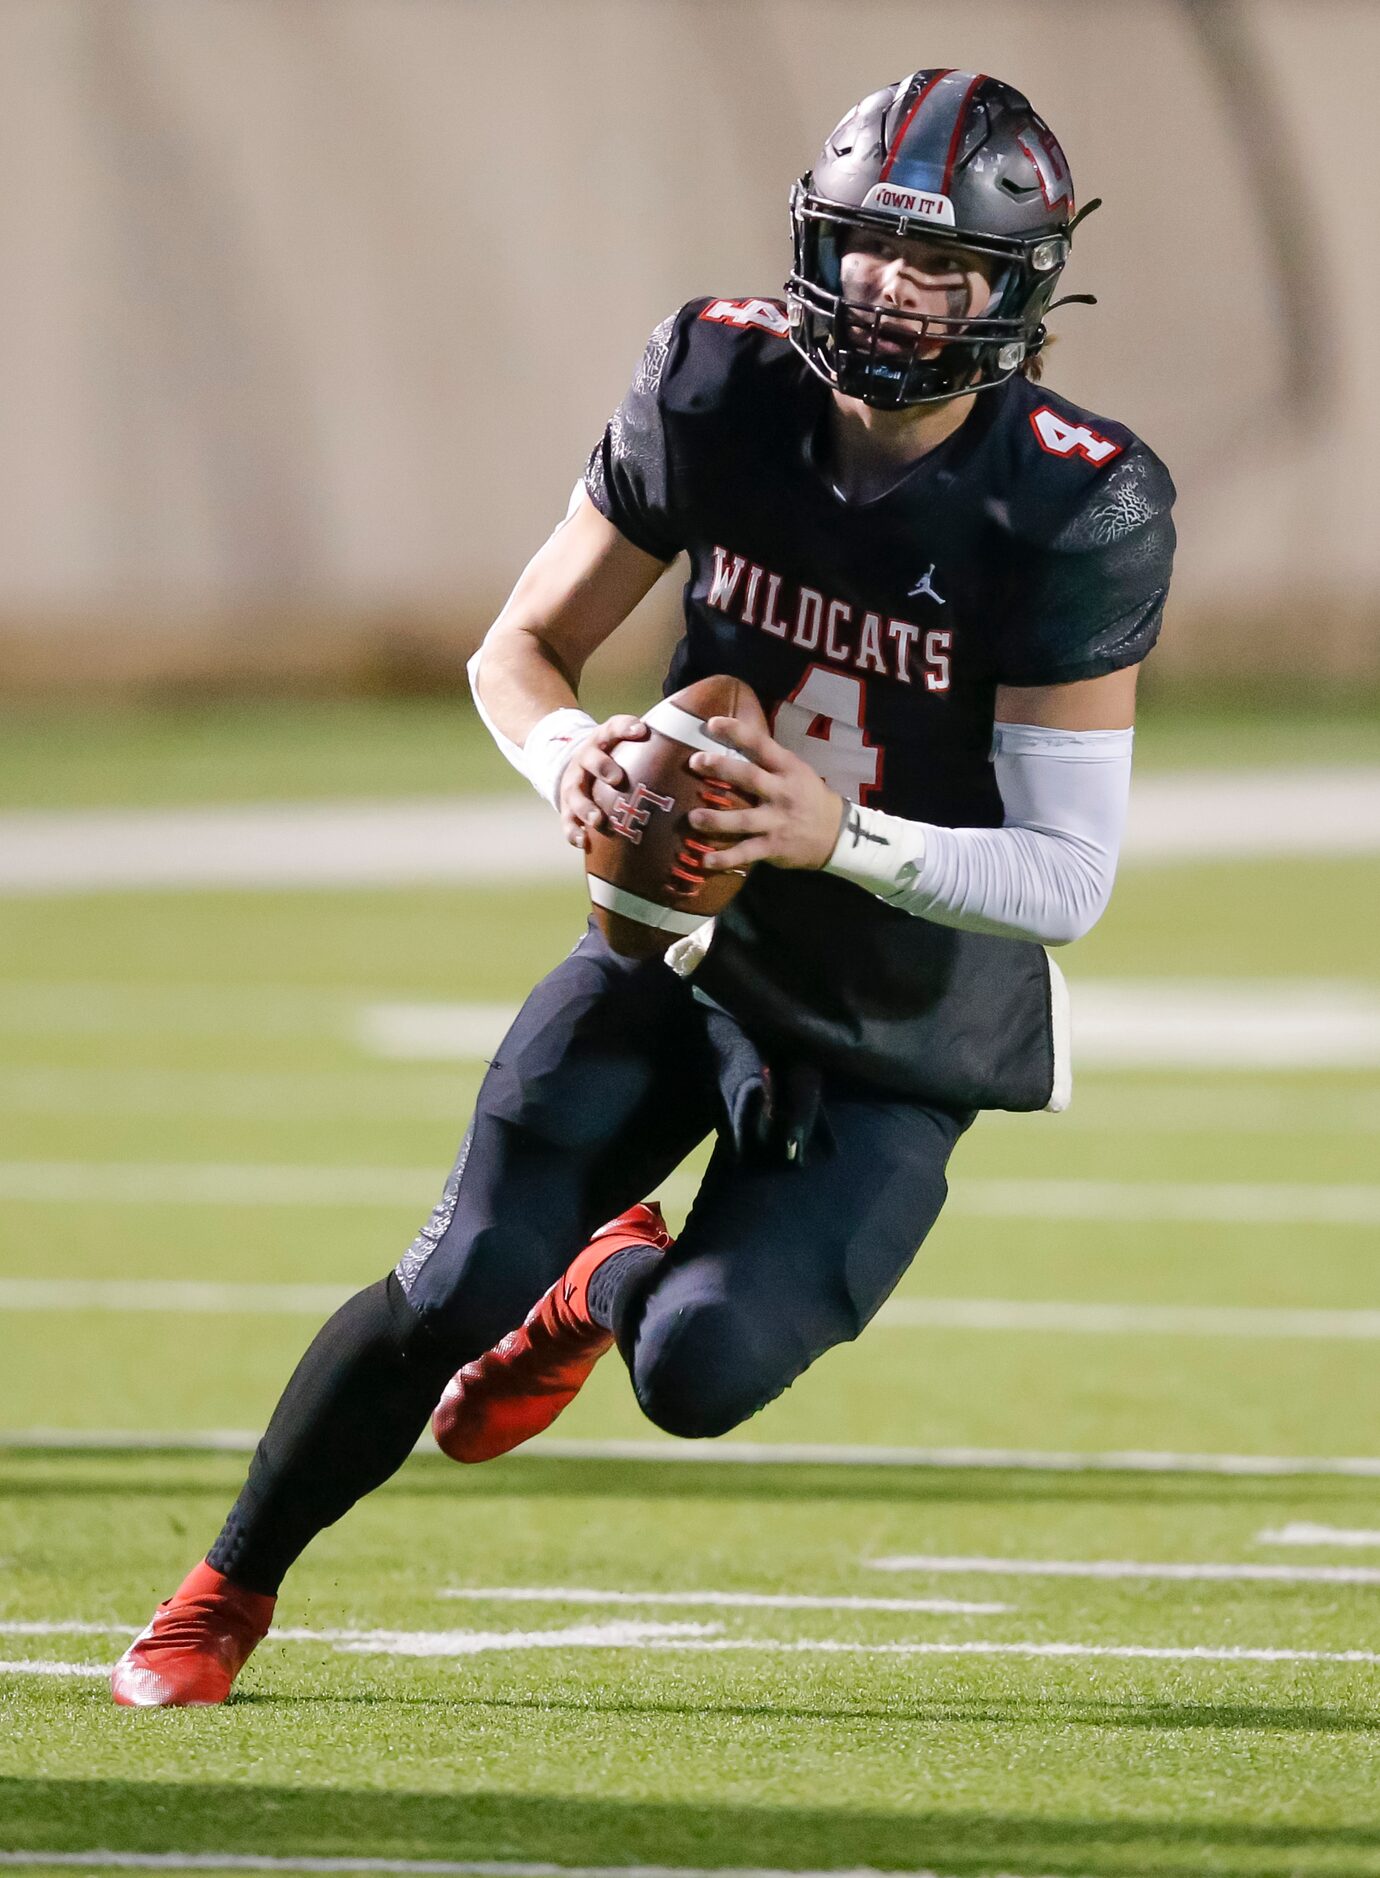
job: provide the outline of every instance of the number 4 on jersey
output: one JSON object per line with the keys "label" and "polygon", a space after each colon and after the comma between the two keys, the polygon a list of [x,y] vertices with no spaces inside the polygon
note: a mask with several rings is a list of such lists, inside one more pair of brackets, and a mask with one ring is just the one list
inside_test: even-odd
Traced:
{"label": "number 4 on jersey", "polygon": [[789,336],[789,324],[781,307],[767,300],[754,298],[746,300],[717,300],[703,309],[699,316],[702,321],[725,324],[739,328],[756,327],[783,339]]}
{"label": "number 4 on jersey", "polygon": [[773,736],[785,748],[804,759],[829,787],[849,800],[863,801],[865,792],[880,784],[884,751],[868,742],[864,725],[865,692],[862,680],[813,664],[794,693],[778,706],[772,721]]}
{"label": "number 4 on jersey", "polygon": [[1098,465],[1104,464],[1120,453],[1122,446],[1085,425],[1076,425],[1060,417],[1047,405],[1031,413],[1030,421],[1041,446],[1047,453],[1063,457],[1076,455],[1088,462]]}

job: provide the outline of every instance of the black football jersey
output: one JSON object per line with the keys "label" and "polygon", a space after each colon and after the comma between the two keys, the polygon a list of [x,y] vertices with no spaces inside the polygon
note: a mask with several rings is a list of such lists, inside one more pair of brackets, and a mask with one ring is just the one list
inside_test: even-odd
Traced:
{"label": "black football jersey", "polygon": [[[824,444],[830,394],[789,344],[784,309],[778,301],[699,299],[659,326],[585,473],[589,498],[631,542],[664,560],[686,552],[685,629],[666,676],[666,692],[719,672],[752,685],[779,741],[804,756],[840,795],[906,817],[954,827],[999,826],[1003,810],[990,759],[996,686],[1042,686],[1089,678],[1140,662],[1159,633],[1173,553],[1172,484],[1163,464],[1130,432],[1019,376],[978,397],[964,424],[878,497],[848,501],[832,485]],[[1037,944],[935,926],[828,875],[758,866],[720,923],[696,982],[770,1046],[795,1050],[847,1076],[956,1107],[1037,1108],[1049,1101],[1053,1077],[1048,959]]]}

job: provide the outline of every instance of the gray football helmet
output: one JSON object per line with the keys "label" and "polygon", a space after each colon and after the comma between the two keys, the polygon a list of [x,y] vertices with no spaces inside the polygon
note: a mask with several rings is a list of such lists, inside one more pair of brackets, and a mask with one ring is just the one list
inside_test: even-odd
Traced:
{"label": "gray football helmet", "polygon": [[[791,342],[816,374],[838,390],[879,408],[903,408],[987,389],[1008,380],[1045,343],[1044,319],[1068,256],[1073,227],[1097,202],[1076,213],[1069,165],[1055,137],[1022,94],[999,80],[972,71],[922,70],[863,99],[833,131],[816,163],[791,190],[795,264],[786,286]],[[847,301],[841,290],[841,262],[851,240],[877,232],[920,238],[979,256],[989,278],[990,296],[982,311],[954,319]]]}

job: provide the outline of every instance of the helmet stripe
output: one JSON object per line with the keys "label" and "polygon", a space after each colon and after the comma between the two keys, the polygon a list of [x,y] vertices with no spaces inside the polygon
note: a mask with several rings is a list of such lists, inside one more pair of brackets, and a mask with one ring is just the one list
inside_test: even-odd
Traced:
{"label": "helmet stripe", "polygon": [[968,106],[979,86],[985,82],[985,74],[978,73],[974,75],[959,104],[946,157],[944,173],[940,193],[947,196],[950,190],[954,169],[967,116]]}
{"label": "helmet stripe", "polygon": [[921,89],[899,127],[879,173],[879,180],[887,180],[898,161],[902,163],[905,180],[920,188],[947,196],[949,192],[966,123],[969,103],[986,78],[983,73],[963,72],[950,68],[934,73]]}
{"label": "helmet stripe", "polygon": [[921,89],[904,118],[895,136],[879,173],[879,180],[884,181],[888,178],[907,132],[924,102],[939,83],[950,74],[952,68],[946,68],[934,73]]}

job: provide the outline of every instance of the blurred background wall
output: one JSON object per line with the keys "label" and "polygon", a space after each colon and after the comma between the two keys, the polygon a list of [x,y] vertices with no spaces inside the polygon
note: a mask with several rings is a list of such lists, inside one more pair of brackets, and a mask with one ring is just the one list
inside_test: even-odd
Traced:
{"label": "blurred background wall", "polygon": [[[1182,557],[1158,683],[1343,687],[1380,679],[1380,491],[1375,452],[1380,392],[1369,358],[1380,285],[1374,226],[1380,154],[1370,123],[1380,52],[1380,7],[1363,0],[974,0],[961,11],[920,0],[109,0],[4,0],[0,20],[0,680],[13,695],[71,687],[447,685],[564,501],[653,324],[689,295],[777,293],[788,263],[786,191],[856,96],[921,64],[978,67],[1018,82],[1064,140],[1081,196],[1107,199],[1081,233],[1067,285],[1102,301],[1061,313],[1048,375],[1062,392],[1135,426],[1168,461],[1181,487]],[[644,658],[674,610],[674,580],[663,583],[623,648]]]}

